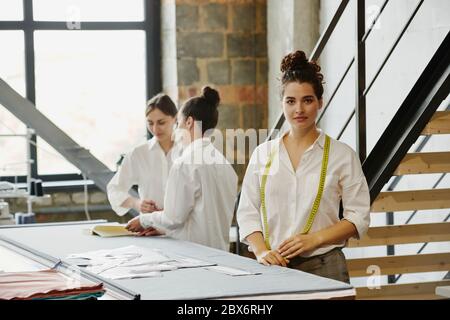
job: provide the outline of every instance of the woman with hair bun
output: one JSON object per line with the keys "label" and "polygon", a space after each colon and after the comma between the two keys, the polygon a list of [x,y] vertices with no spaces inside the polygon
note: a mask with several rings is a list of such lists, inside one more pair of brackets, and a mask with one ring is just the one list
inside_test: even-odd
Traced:
{"label": "woman with hair bun", "polygon": [[[344,143],[331,138],[316,126],[316,119],[323,104],[323,76],[317,63],[308,61],[303,51],[296,51],[284,57],[281,64],[281,93],[283,113],[290,129],[278,138],[262,144],[254,151],[244,178],[237,216],[241,239],[245,239],[259,262],[266,265],[277,265],[288,267],[349,283],[349,277],[344,254],[341,249],[351,237],[359,238],[366,233],[370,220],[370,198],[367,184],[359,158],[353,149]],[[343,203],[343,220],[338,216],[341,199]]]}
{"label": "woman with hair bun", "polygon": [[177,134],[185,147],[181,156],[174,163],[169,175],[164,201],[164,210],[142,215],[130,221],[127,227],[130,231],[141,232],[146,229],[152,228],[178,239],[190,241],[223,250],[229,251],[229,231],[231,226],[237,190],[237,176],[233,168],[221,152],[215,148],[207,134],[216,127],[219,115],[218,109],[220,101],[219,92],[209,87],[204,87],[200,96],[194,97],[185,102],[178,114],[178,127]]}

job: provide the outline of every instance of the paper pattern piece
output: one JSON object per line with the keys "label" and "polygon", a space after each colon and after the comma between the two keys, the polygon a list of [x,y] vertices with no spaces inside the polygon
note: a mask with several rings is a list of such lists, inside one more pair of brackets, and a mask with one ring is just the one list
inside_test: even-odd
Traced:
{"label": "paper pattern piece", "polygon": [[233,276],[238,276],[255,275],[260,274],[262,273],[255,272],[251,272],[240,269],[230,267],[222,266],[218,266],[205,267],[205,269],[217,272],[222,273]]}
{"label": "paper pattern piece", "polygon": [[175,270],[181,268],[197,268],[216,265],[213,263],[177,255],[165,255],[161,250],[145,248],[131,245],[130,246],[107,250],[99,250],[82,253],[71,254],[66,258],[73,264],[84,267],[89,271],[105,278],[114,279],[127,279],[151,277],[158,277],[162,276],[162,272]]}
{"label": "paper pattern piece", "polygon": [[201,268],[233,276],[242,276],[260,274],[240,269],[224,266],[220,266],[214,263],[174,254],[165,254],[160,250],[141,247],[132,245],[130,246],[106,250],[99,250],[82,253],[71,254],[67,258],[74,264],[85,267],[89,271],[105,278],[117,280],[122,279],[128,279],[152,277],[161,277],[163,272],[175,270],[182,268]]}

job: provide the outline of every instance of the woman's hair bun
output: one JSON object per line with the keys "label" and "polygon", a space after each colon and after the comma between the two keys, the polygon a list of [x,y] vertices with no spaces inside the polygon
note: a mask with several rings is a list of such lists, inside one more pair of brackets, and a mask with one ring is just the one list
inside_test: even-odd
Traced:
{"label": "woman's hair bun", "polygon": [[202,88],[202,92],[201,96],[210,104],[214,106],[216,109],[219,105],[220,101],[220,97],[218,91],[208,86],[206,86]]}
{"label": "woman's hair bun", "polygon": [[293,52],[289,54],[284,57],[281,63],[281,72],[285,73],[285,72],[297,70],[301,70],[309,67],[310,63],[304,51],[296,50],[298,51]]}
{"label": "woman's hair bun", "polygon": [[280,68],[282,73],[281,77],[282,89],[281,93],[284,94],[284,90],[286,85],[291,82],[308,83],[312,85],[318,99],[322,98],[324,90],[323,85],[324,76],[321,72],[321,67],[314,61],[309,61],[304,51],[297,50],[297,51],[287,54],[282,60]]}

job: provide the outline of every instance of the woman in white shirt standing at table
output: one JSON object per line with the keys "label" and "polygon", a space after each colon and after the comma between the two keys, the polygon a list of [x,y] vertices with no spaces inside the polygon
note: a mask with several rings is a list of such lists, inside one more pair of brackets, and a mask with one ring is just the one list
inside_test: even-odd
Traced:
{"label": "woman in white shirt standing at table", "polygon": [[[288,267],[345,282],[350,282],[344,254],[341,249],[351,237],[359,238],[367,231],[370,219],[370,198],[367,183],[358,157],[354,150],[344,143],[332,139],[316,126],[316,119],[323,102],[323,76],[320,72],[320,67],[314,62],[309,62],[304,52],[299,51],[286,55],[281,63],[282,105],[284,115],[289,125],[289,131],[280,137],[258,146],[252,156],[244,178],[237,216],[241,238],[246,240],[260,263],[267,265],[278,265]],[[343,203],[343,219],[338,218],[341,198]]]}
{"label": "woman in white shirt standing at table", "polygon": [[169,175],[164,202],[164,210],[142,215],[130,221],[127,227],[130,231],[141,232],[147,228],[152,227],[178,239],[194,242],[222,250],[229,251],[229,235],[237,192],[237,176],[233,168],[221,152],[215,148],[207,134],[216,127],[218,120],[219,92],[209,87],[204,87],[202,91],[202,95],[188,100],[179,111],[178,116],[179,128],[177,132],[184,146],[183,154],[174,163]]}
{"label": "woman in white shirt standing at table", "polygon": [[[113,209],[118,215],[122,216],[132,208],[142,213],[149,213],[162,208],[167,180],[168,175],[173,162],[181,153],[181,149],[179,145],[175,145],[173,141],[172,136],[176,121],[177,109],[174,103],[169,96],[161,93],[155,96],[148,102],[145,114],[147,119],[147,127],[154,137],[145,143],[134,148],[124,159],[121,166],[118,171],[108,184],[107,191],[109,200]],[[128,190],[134,185],[138,185],[138,190],[139,198],[131,197]]]}

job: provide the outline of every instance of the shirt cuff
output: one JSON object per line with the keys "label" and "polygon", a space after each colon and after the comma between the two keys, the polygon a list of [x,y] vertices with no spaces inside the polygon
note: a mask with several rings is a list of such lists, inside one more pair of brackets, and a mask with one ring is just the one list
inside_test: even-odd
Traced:
{"label": "shirt cuff", "polygon": [[123,216],[131,210],[130,208],[125,208],[120,206],[114,207],[116,206],[112,206],[112,208],[116,213],[119,216]]}
{"label": "shirt cuff", "polygon": [[131,208],[126,208],[121,206],[121,204],[127,200],[130,196],[130,194],[126,192],[116,191],[111,191],[109,192],[108,193],[108,199],[111,205],[111,208],[115,211],[117,215],[122,216],[124,216],[130,209]]}
{"label": "shirt cuff", "polygon": [[364,220],[361,216],[362,215],[354,212],[349,212],[351,213],[347,213],[343,219],[348,221],[353,224],[356,228],[357,230],[357,234],[353,237],[351,238],[354,238],[358,240],[362,238],[366,233],[367,232],[369,227],[369,223]]}
{"label": "shirt cuff", "polygon": [[145,229],[149,228],[153,226],[152,214],[142,214],[142,212],[139,216],[139,220],[142,227]]}
{"label": "shirt cuff", "polygon": [[259,232],[263,233],[263,231],[261,225],[259,221],[257,222],[249,221],[244,223],[242,221],[239,225],[239,233],[241,241],[242,242],[248,244],[247,240],[246,242],[246,237],[255,232]]}

